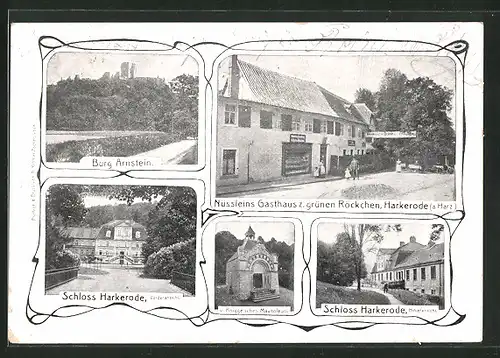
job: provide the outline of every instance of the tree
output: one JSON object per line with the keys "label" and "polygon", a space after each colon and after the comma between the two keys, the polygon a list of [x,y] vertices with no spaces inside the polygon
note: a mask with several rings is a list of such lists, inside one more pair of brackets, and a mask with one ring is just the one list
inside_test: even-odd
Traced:
{"label": "tree", "polygon": [[[384,74],[379,89],[373,96],[376,101],[376,116],[379,120],[377,126],[381,131],[416,131],[418,137],[410,139],[376,139],[373,143],[374,147],[389,154],[394,160],[400,158],[413,161],[417,160],[425,170],[432,163],[439,162],[443,156],[453,156],[455,149],[455,134],[452,123],[448,115],[452,107],[453,92],[446,87],[436,84],[432,79],[425,77],[419,77],[409,80],[406,75],[396,69],[388,69]],[[365,101],[370,101],[370,94],[363,89],[359,89],[356,93],[356,98]]]}
{"label": "tree", "polygon": [[436,241],[440,239],[442,234],[444,231],[444,225],[442,224],[432,224],[432,230],[430,236],[430,240],[432,241]]}
{"label": "tree", "polygon": [[383,232],[394,231],[401,231],[401,225],[384,225],[362,224],[344,224],[344,234],[348,235],[356,249],[354,257],[355,272],[357,284],[357,290],[361,291],[361,279],[366,276],[366,267],[364,261],[364,253],[374,251],[384,238]]}
{"label": "tree", "polygon": [[54,224],[58,220],[60,220],[64,226],[79,225],[84,218],[86,211],[83,201],[79,194],[72,185],[61,185],[52,185],[47,192],[47,218]]}
{"label": "tree", "polygon": [[375,95],[373,92],[365,88],[361,88],[356,91],[355,96],[355,103],[363,103],[374,113],[376,112],[376,108],[377,102]]}
{"label": "tree", "polygon": [[216,233],[215,238],[215,268],[216,284],[226,284],[226,264],[230,257],[235,253],[237,249],[243,242],[243,241],[236,238],[231,232],[227,231],[221,231]]}

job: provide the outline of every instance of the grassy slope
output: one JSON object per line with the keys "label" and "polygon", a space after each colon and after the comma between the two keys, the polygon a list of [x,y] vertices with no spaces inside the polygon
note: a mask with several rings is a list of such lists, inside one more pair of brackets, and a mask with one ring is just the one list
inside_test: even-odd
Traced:
{"label": "grassy slope", "polygon": [[364,290],[358,292],[356,289],[352,289],[318,281],[317,283],[316,302],[317,307],[320,307],[322,303],[339,304],[375,304],[382,305],[389,304],[389,299],[380,293]]}

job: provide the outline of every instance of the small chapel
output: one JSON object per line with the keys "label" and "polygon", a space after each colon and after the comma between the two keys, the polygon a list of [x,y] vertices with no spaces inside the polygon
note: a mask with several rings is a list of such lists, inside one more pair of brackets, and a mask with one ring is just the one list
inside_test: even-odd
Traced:
{"label": "small chapel", "polygon": [[278,261],[278,256],[268,251],[264,245],[256,240],[254,231],[249,225],[243,244],[237,248],[237,251],[231,256],[226,265],[226,282],[228,293],[234,295],[240,300],[250,300],[254,302],[259,302],[279,298]]}

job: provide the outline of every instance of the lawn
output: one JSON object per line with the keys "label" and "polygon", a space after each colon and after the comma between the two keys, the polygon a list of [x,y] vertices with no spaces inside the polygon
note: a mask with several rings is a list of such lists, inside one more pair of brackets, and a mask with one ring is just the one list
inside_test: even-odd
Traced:
{"label": "lawn", "polygon": [[338,286],[318,281],[317,283],[316,300],[316,306],[319,308],[323,304],[329,303],[332,304],[370,304],[385,305],[390,303],[387,297],[382,294],[376,292],[365,290],[358,291],[354,289]]}
{"label": "lawn", "polygon": [[161,132],[151,132],[138,134],[134,133],[129,135],[113,136],[95,139],[73,140],[46,145],[46,153],[47,161],[52,162],[79,162],[83,157],[90,156],[101,157],[99,156],[110,157],[125,157],[137,155],[166,145],[179,140],[178,136],[173,135]]}
{"label": "lawn", "polygon": [[396,299],[400,300],[403,304],[408,305],[437,305],[441,306],[442,300],[438,300],[441,302],[432,302],[429,297],[429,296],[422,294],[406,290],[398,289],[389,289],[389,293],[393,295]]}
{"label": "lawn", "polygon": [[285,306],[289,306],[293,311],[294,292],[280,286],[279,291],[280,298],[255,303],[255,302],[249,300],[243,301],[237,299],[233,296],[227,293],[225,284],[224,286],[217,286],[215,294],[215,307],[222,306]]}
{"label": "lawn", "polygon": [[96,268],[81,266],[80,265],[79,274],[84,275],[108,275],[109,273],[108,271],[102,270]]}

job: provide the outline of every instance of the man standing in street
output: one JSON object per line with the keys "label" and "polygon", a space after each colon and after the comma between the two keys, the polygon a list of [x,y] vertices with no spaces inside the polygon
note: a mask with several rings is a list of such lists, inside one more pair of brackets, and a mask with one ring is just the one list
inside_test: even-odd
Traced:
{"label": "man standing in street", "polygon": [[350,171],[354,181],[355,179],[356,181],[356,177],[359,181],[359,163],[355,156],[353,158],[349,166],[350,167]]}

